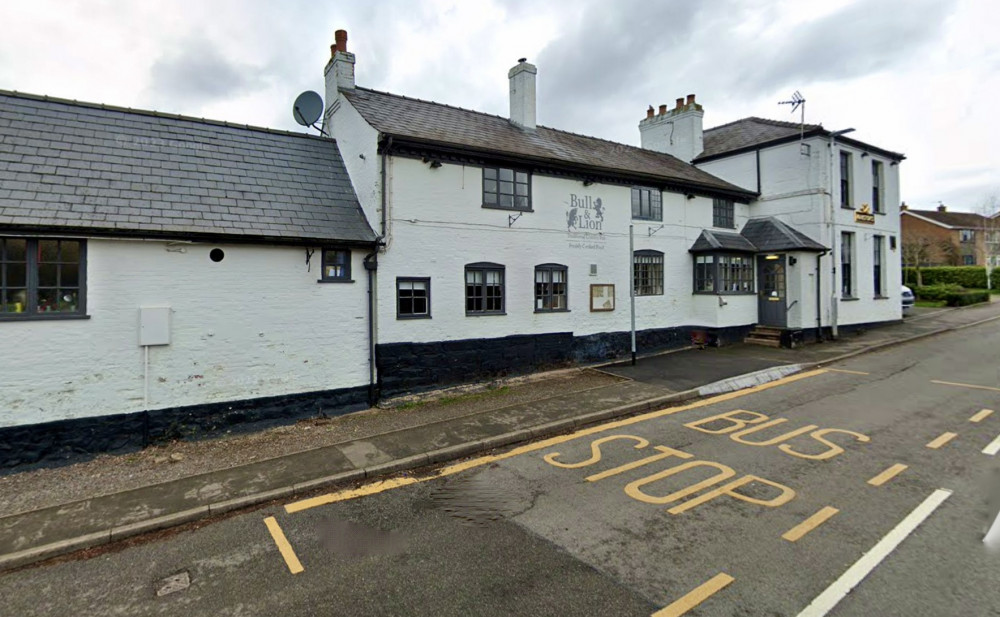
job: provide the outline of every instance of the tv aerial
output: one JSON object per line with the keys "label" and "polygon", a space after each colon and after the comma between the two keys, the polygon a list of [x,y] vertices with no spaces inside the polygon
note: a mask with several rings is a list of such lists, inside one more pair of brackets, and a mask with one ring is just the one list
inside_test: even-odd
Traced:
{"label": "tv aerial", "polygon": [[798,109],[800,109],[800,141],[804,140],[804,116],[806,99],[799,91],[795,91],[792,95],[790,100],[777,102],[780,105],[792,105],[791,112],[792,114]]}
{"label": "tv aerial", "polygon": [[320,119],[323,111],[323,102],[321,96],[317,93],[313,91],[305,91],[298,96],[293,104],[293,116],[296,122],[301,125],[314,128],[324,134],[321,127],[316,126],[316,122]]}

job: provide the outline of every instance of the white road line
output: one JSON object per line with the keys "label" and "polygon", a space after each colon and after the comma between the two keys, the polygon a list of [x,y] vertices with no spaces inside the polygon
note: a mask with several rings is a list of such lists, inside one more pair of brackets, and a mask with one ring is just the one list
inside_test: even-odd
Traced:
{"label": "white road line", "polygon": [[1000,547],[1000,514],[998,514],[983,539],[983,543],[987,545],[987,547],[995,549]]}
{"label": "white road line", "polygon": [[797,617],[824,617],[855,587],[883,561],[888,555],[944,502],[953,493],[944,489],[938,489],[928,497],[870,550],[857,561],[800,613]]}
{"label": "white road line", "polygon": [[1000,450],[1000,434],[995,439],[982,450],[983,453],[992,456],[996,455]]}

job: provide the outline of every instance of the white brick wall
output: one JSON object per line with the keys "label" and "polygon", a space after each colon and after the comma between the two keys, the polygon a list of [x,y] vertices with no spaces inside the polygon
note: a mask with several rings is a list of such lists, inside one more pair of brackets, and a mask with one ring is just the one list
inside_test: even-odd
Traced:
{"label": "white brick wall", "polygon": [[[312,272],[306,272],[305,249],[246,245],[184,244],[185,253],[167,252],[165,241],[88,240],[88,320],[9,322],[0,323],[0,427],[143,410],[143,350],[138,344],[138,308],[143,305],[166,305],[172,308],[172,345],[150,349],[150,409],[359,386],[368,382],[366,283],[361,251],[352,252],[355,283],[319,284],[321,251],[312,255]],[[209,250],[218,247],[226,252],[222,263],[209,260]]]}
{"label": "white brick wall", "polygon": [[[573,332],[576,336],[630,329],[628,227],[631,220],[631,187],[596,183],[585,187],[581,181],[532,175],[532,212],[524,213],[508,227],[511,211],[482,208],[482,176],[481,167],[446,163],[436,170],[416,159],[392,157],[390,170],[391,192],[390,206],[392,234],[389,251],[379,258],[379,342],[424,342],[552,332]],[[663,222],[635,221],[635,248],[661,250],[665,255],[665,295],[636,297],[637,329],[662,328],[686,325],[718,326],[748,324],[757,319],[754,297],[725,296],[727,305],[720,307],[717,298],[692,295],[693,262],[688,250],[704,228],[712,228],[712,199],[700,197],[689,200],[682,194],[663,193]],[[506,315],[465,316],[464,265],[484,260],[506,266]],[[559,263],[569,267],[569,313],[534,313],[534,266],[545,263]],[[395,304],[396,277],[431,277],[432,320],[397,320]],[[603,235],[581,236],[566,229],[571,196],[601,200],[604,207]],[[607,313],[589,311],[589,290],[592,283],[616,284],[616,311]],[[747,217],[746,205],[737,204],[737,225],[742,226]],[[590,276],[590,264],[597,264],[598,276]]]}

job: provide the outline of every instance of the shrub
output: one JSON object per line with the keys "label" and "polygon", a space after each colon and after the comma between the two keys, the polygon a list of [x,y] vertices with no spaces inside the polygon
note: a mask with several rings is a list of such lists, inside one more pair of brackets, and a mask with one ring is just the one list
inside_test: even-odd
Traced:
{"label": "shrub", "polygon": [[921,300],[936,301],[946,300],[949,295],[963,292],[964,290],[961,286],[952,284],[945,284],[941,285],[933,285],[918,287],[914,287],[913,291],[916,297]]}
{"label": "shrub", "polygon": [[[920,269],[922,281],[925,286],[948,284],[959,285],[966,288],[986,289],[986,267],[974,266],[942,266],[940,267],[928,267]],[[916,269],[908,267],[903,269],[903,280],[912,284],[916,284]],[[1000,268],[994,268],[991,282],[995,288],[1000,289],[1000,283],[996,279],[996,274],[1000,272]]]}
{"label": "shrub", "polygon": [[990,302],[990,295],[988,291],[982,290],[976,291],[966,291],[950,293],[945,296],[946,305],[954,307],[971,305],[977,303]]}

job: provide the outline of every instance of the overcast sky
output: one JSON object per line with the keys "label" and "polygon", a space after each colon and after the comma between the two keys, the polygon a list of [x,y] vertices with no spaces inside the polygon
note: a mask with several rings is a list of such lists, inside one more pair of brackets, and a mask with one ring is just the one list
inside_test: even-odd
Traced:
{"label": "overcast sky", "polygon": [[358,85],[507,116],[507,71],[522,56],[538,66],[538,123],[638,146],[638,124],[649,104],[656,106],[693,92],[704,106],[706,128],[751,115],[797,121],[779,102],[798,90],[806,97],[806,121],[834,130],[855,127],[852,137],[908,156],[902,167],[902,198],[914,208],[932,208],[941,200],[954,210],[974,210],[990,192],[1000,192],[1000,36],[1000,2],[993,0],[682,0],[567,1],[485,0],[286,2],[200,0],[168,2],[2,0],[0,4],[0,88],[294,130],[290,104],[303,89],[323,92],[323,71],[336,28],[349,30],[349,49],[357,54]]}

